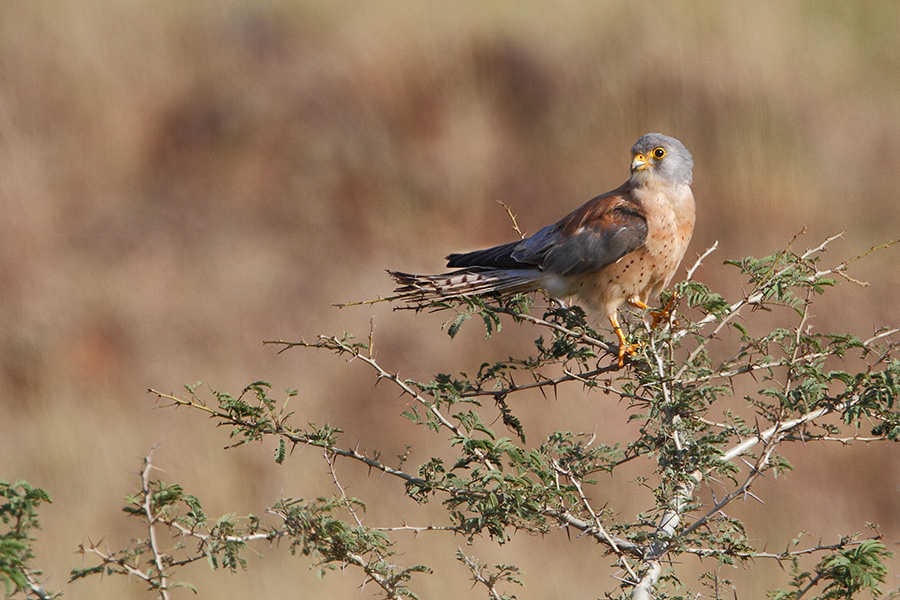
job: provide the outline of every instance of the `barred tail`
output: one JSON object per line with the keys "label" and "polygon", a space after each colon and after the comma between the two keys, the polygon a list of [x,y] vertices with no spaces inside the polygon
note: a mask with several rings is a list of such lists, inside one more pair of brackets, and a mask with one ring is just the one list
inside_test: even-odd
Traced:
{"label": "barred tail", "polygon": [[392,271],[387,271],[399,285],[395,290],[398,299],[403,301],[411,308],[421,308],[438,301],[497,292],[505,296],[521,293],[535,291],[541,288],[541,272],[535,269],[498,269],[473,267],[452,272],[434,275],[418,275]]}

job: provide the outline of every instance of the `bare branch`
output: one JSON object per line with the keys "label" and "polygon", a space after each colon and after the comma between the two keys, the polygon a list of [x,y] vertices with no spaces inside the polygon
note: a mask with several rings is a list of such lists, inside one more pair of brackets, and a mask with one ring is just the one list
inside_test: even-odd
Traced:
{"label": "bare branch", "polygon": [[383,527],[375,527],[374,530],[386,532],[393,532],[406,531],[411,532],[416,535],[423,532],[442,531],[457,533],[461,530],[457,527],[451,526],[437,526],[433,525],[423,526],[415,526],[401,525],[403,526]]}
{"label": "bare branch", "polygon": [[520,236],[520,239],[524,239],[526,235],[519,227],[516,217],[512,212],[510,207],[502,201],[498,200],[497,201],[505,210],[507,214],[511,221],[513,230]]}
{"label": "bare branch", "polygon": [[614,537],[610,536],[607,531],[605,535],[596,529],[594,525],[579,518],[566,511],[554,509],[545,509],[542,513],[547,516],[555,518],[565,525],[570,526],[580,531],[584,534],[594,538],[599,542],[612,549],[609,537],[613,541],[620,552],[639,558],[643,555],[645,548],[624,538]]}
{"label": "bare branch", "polygon": [[104,553],[97,545],[92,544],[86,547],[83,545],[79,546],[79,552],[84,553],[90,553],[99,557],[104,565],[115,565],[131,575],[135,576],[151,585],[153,587],[157,587],[156,582],[157,578],[136,568],[131,565],[123,558],[116,558],[108,548]]}
{"label": "bare branch", "polygon": [[[615,539],[608,533],[603,525],[599,515],[595,511],[584,493],[580,478],[576,477],[572,472],[561,467],[557,461],[553,461],[553,466],[556,471],[567,478],[575,487],[582,505],[591,516],[593,523],[593,531],[597,533],[608,545],[614,553],[622,559],[624,554],[622,549],[620,549]],[[629,564],[624,560],[620,560],[620,564],[627,570],[634,580],[637,580],[637,576],[634,572]]]}
{"label": "bare branch", "polygon": [[691,280],[694,274],[701,265],[703,261],[713,252],[717,250],[719,242],[715,241],[713,245],[700,254],[691,267],[687,270],[685,278],[687,280]]}
{"label": "bare branch", "polygon": [[483,585],[488,589],[489,597],[493,600],[503,600],[501,594],[496,590],[495,586],[496,582],[491,579],[484,576],[482,568],[479,564],[462,552],[461,548],[457,548],[457,555],[469,569],[472,575],[474,581]]}
{"label": "bare branch", "polygon": [[334,455],[326,451],[324,454],[324,458],[329,468],[330,473],[334,482],[340,492],[342,499],[346,502],[346,507],[358,526],[362,527],[362,522],[354,509],[347,500],[348,500],[344,489],[337,477],[334,466]]}
{"label": "bare branch", "polygon": [[153,493],[151,488],[150,475],[153,466],[151,462],[152,449],[143,460],[143,467],[141,475],[143,500],[142,506],[145,516],[149,534],[149,546],[156,571],[154,584],[159,590],[161,600],[169,600],[167,577],[163,563],[163,556],[159,549],[155,526],[158,517],[154,514],[153,501]]}
{"label": "bare branch", "polygon": [[[825,545],[821,544],[808,548],[797,550],[786,550],[781,553],[759,552],[728,551],[728,556],[745,559],[771,559],[779,561],[793,557],[797,557],[833,551],[858,546],[866,541],[877,540],[881,539],[881,535],[858,540],[850,539],[844,539],[837,543]],[[704,557],[720,555],[723,551],[710,548],[685,548],[685,552]]]}
{"label": "bare branch", "polygon": [[509,315],[521,320],[536,324],[566,335],[581,343],[599,348],[609,353],[613,353],[615,346],[606,342],[583,333],[571,330],[563,326],[546,320],[527,313],[516,312],[505,308],[495,308],[496,312]]}
{"label": "bare branch", "polygon": [[[605,367],[601,367],[582,373],[574,373],[564,368],[564,375],[556,378],[541,378],[532,383],[524,384],[511,384],[507,387],[490,390],[481,389],[460,394],[459,397],[463,398],[504,396],[516,392],[532,389],[538,389],[546,387],[554,388],[562,384],[574,381],[580,382],[592,389],[614,394],[624,399],[638,400],[642,399],[634,394],[628,394],[617,388],[601,384],[596,381],[597,376],[613,371],[618,370],[616,363]],[[535,377],[541,377],[540,374],[535,373]]]}

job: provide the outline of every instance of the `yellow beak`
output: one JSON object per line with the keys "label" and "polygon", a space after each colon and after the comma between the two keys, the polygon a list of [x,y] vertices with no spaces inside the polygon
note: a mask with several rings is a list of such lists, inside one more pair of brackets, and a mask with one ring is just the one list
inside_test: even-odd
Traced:
{"label": "yellow beak", "polygon": [[634,172],[646,169],[650,166],[650,163],[646,156],[642,154],[636,154],[633,158],[631,165],[631,171]]}

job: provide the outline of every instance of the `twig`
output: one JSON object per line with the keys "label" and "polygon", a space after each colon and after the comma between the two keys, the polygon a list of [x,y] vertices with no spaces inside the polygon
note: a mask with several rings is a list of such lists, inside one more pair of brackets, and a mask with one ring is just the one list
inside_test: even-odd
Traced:
{"label": "twig", "polygon": [[[367,577],[373,581],[387,593],[389,598],[397,598],[395,587],[391,581],[376,571],[363,556],[352,552],[347,552],[346,557],[347,561],[362,568]],[[363,586],[366,585],[364,581]]]}
{"label": "twig", "polygon": [[578,374],[572,372],[564,368],[564,375],[556,378],[547,378],[526,384],[516,384],[512,383],[507,387],[490,390],[479,389],[459,394],[460,398],[484,397],[489,396],[498,397],[521,391],[546,387],[555,387],[566,382],[577,381],[584,383],[592,389],[614,394],[624,399],[642,399],[634,394],[630,394],[616,388],[599,384],[594,381],[596,376],[616,370],[618,366],[613,364],[608,366],[595,369]]}
{"label": "twig", "polygon": [[489,597],[493,600],[502,600],[502,597],[495,588],[495,582],[483,576],[481,572],[481,566],[463,553],[461,549],[458,546],[457,554],[468,568],[472,574],[473,579],[478,583],[480,583],[488,589]]}
{"label": "twig", "polygon": [[517,312],[502,307],[494,308],[496,312],[513,316],[515,318],[530,322],[556,331],[571,337],[577,341],[600,348],[607,352],[612,353],[615,346],[606,342],[583,333],[571,330],[565,327],[538,317],[525,313]]}
{"label": "twig", "polygon": [[742,484],[738,488],[727,494],[712,507],[706,514],[702,516],[689,526],[682,530],[678,535],[682,538],[689,535],[694,531],[708,522],[716,514],[734,499],[747,495],[752,484],[768,467],[771,456],[780,440],[775,436],[771,436],[766,443],[766,445]]}
{"label": "twig", "polygon": [[863,286],[868,286],[867,282],[857,280],[849,276],[844,272],[850,264],[867,256],[873,252],[887,248],[896,244],[900,243],[900,239],[896,239],[889,242],[871,247],[869,250],[853,258],[843,261],[836,267],[823,271],[817,271],[810,279],[817,279],[832,274],[836,274],[853,283]]}
{"label": "twig", "polygon": [[719,242],[716,240],[713,245],[700,254],[691,267],[687,270],[685,278],[687,280],[691,280],[693,276],[696,271],[701,265],[703,261],[713,252],[717,250]]}
{"label": "twig", "polygon": [[504,208],[512,223],[513,230],[520,236],[520,239],[524,239],[526,236],[519,227],[516,217],[512,212],[509,206],[503,202],[499,200],[496,201]]}
{"label": "twig", "polygon": [[157,587],[156,578],[141,570],[132,566],[123,558],[115,558],[112,554],[108,547],[106,552],[101,551],[97,545],[92,544],[87,547],[80,545],[78,550],[82,553],[89,552],[99,557],[104,565],[116,565],[128,573],[148,583],[153,587]]}
{"label": "twig", "polygon": [[32,574],[29,570],[25,570],[24,573],[26,583],[30,591],[41,600],[50,600],[62,594],[52,595],[44,590],[39,582],[35,580]]}
{"label": "twig", "polygon": [[[352,448],[341,448],[331,447],[328,452],[360,462],[371,468],[401,479],[407,483],[415,485],[422,485],[427,482],[423,479],[412,475],[367,456]],[[170,406],[182,406],[200,410],[224,424],[238,426],[247,426],[246,422],[232,417],[226,412],[214,409],[197,400],[186,400],[173,395],[150,389],[149,391],[159,398],[171,402]],[[304,435],[282,429],[276,433],[293,444],[322,446]],[[451,493],[459,490],[455,488],[446,488]]]}
{"label": "twig", "polygon": [[[468,435],[452,423],[443,415],[434,402],[429,401],[416,391],[396,374],[386,370],[372,357],[361,354],[358,347],[354,347],[348,344],[334,336],[319,336],[320,343],[308,343],[302,340],[298,342],[287,342],[282,340],[272,341],[265,341],[264,344],[274,344],[283,346],[282,351],[296,346],[321,349],[325,348],[340,351],[362,361],[376,371],[379,380],[386,379],[392,382],[405,393],[426,409],[437,419],[440,424],[461,439],[469,439]],[[488,469],[494,470],[495,466],[488,460],[480,449],[475,449],[474,452]]]}
{"label": "twig", "polygon": [[[880,535],[862,540],[845,540],[835,544],[825,545],[818,545],[814,547],[799,550],[787,551],[781,553],[759,552],[729,551],[725,554],[732,557],[746,559],[771,559],[779,561],[788,558],[814,554],[857,546],[867,541],[882,539]],[[684,548],[685,552],[698,555],[703,557],[721,555],[722,551],[711,548]]]}
{"label": "twig", "polygon": [[424,532],[438,531],[459,532],[461,528],[453,526],[437,526],[433,525],[423,526],[415,526],[404,525],[400,526],[378,527],[371,528],[375,530],[385,532],[393,532],[406,531],[411,532],[415,535]]}
{"label": "twig", "polygon": [[345,303],[335,303],[331,305],[338,308],[369,305],[385,302],[389,302],[389,303],[404,297],[403,295],[397,295],[393,296],[389,296],[385,297],[379,296],[375,299],[369,300],[347,302]]}
{"label": "twig", "polygon": [[143,467],[141,476],[143,497],[142,508],[144,512],[149,533],[149,545],[152,555],[152,559],[157,572],[156,583],[160,593],[161,600],[169,600],[167,577],[163,563],[163,557],[159,550],[155,526],[157,520],[152,502],[153,494],[151,489],[150,472],[154,468],[151,462],[151,458],[155,445],[143,460]]}
{"label": "twig", "polygon": [[573,474],[572,472],[561,467],[557,461],[553,461],[552,463],[555,470],[566,477],[575,487],[582,505],[591,516],[596,531],[607,543],[613,552],[619,556],[619,562],[627,571],[634,580],[638,579],[637,575],[628,563],[624,558],[623,552],[618,546],[615,539],[606,531],[599,516],[595,511],[584,493],[580,479]]}
{"label": "twig", "polygon": [[334,455],[326,451],[324,457],[328,465],[331,476],[337,488],[338,488],[345,503],[346,508],[356,522],[359,527],[363,527],[362,522],[348,500],[344,489],[338,479],[334,466]]}
{"label": "twig", "polygon": [[[182,536],[196,539],[206,543],[216,540],[220,540],[229,542],[244,543],[260,540],[270,541],[287,535],[287,532],[282,530],[274,530],[269,532],[244,535],[232,535],[218,536],[200,532],[186,527],[174,519],[164,518],[161,517],[157,520],[170,528],[177,530]],[[269,509],[269,514],[278,514]],[[208,554],[203,554],[200,558],[205,558]]]}
{"label": "twig", "polygon": [[566,526],[570,526],[595,539],[599,542],[611,548],[610,541],[607,537],[610,537],[620,551],[634,557],[640,558],[645,551],[644,547],[624,538],[615,537],[608,534],[605,535],[596,530],[594,524],[585,521],[573,515],[568,511],[553,509],[544,509],[542,514],[556,519]]}

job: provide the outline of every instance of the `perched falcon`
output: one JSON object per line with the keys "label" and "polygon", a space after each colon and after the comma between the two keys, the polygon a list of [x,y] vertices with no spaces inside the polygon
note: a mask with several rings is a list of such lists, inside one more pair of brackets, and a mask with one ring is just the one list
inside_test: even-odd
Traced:
{"label": "perched falcon", "polygon": [[578,297],[590,308],[600,311],[608,318],[619,341],[618,359],[620,368],[629,349],[617,318],[617,310],[625,303],[644,309],[671,281],[691,239],[695,220],[695,205],[691,189],[693,160],[685,146],[676,139],[657,133],[648,133],[633,145],[630,178],[618,188],[592,199],[554,224],[543,228],[530,237],[482,250],[448,256],[448,266],[459,270],[436,275],[418,275],[396,272],[389,272],[400,285],[396,290],[407,303],[420,307],[436,301],[495,292],[505,295],[542,290],[553,298]]}

